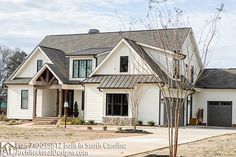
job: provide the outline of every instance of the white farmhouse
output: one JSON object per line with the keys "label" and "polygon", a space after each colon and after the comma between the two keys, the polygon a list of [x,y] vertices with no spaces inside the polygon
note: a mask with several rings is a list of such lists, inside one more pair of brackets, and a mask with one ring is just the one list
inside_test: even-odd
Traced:
{"label": "white farmhouse", "polygon": [[[166,48],[169,52],[170,60],[176,59],[176,52],[181,52],[185,55],[191,55],[193,58],[190,75],[188,79],[196,79],[198,73],[202,70],[208,75],[198,82],[196,86],[196,91],[193,95],[189,95],[181,114],[180,125],[185,125],[189,124],[191,118],[195,118],[199,108],[203,108],[203,121],[206,125],[223,126],[231,126],[236,124],[236,81],[236,69],[231,69],[227,70],[221,69],[203,69],[202,63],[191,28],[177,28],[173,29],[145,30],[136,31],[112,32],[101,33],[97,30],[93,30],[88,33],[83,34],[51,35],[45,37],[28,57],[10,77],[6,83],[8,87],[8,100],[7,117],[11,119],[33,119],[49,117],[61,118],[64,113],[64,103],[68,101],[68,107],[67,114],[72,117],[76,102],[78,104],[79,112],[79,116],[85,120],[93,120],[98,123],[109,123],[126,125],[131,123],[132,115],[129,105],[130,103],[128,98],[131,90],[140,83],[144,88],[140,102],[138,119],[147,124],[148,121],[153,121],[158,125],[166,125],[165,109],[159,88],[154,85],[156,82],[151,71],[152,70],[158,75],[165,75],[165,62],[164,58],[166,51],[163,51],[163,43],[158,42],[158,38],[152,34],[167,35],[169,40]],[[179,37],[178,46],[175,45],[175,41],[176,31]],[[186,60],[180,60],[181,68]],[[186,49],[192,53],[185,54]]]}

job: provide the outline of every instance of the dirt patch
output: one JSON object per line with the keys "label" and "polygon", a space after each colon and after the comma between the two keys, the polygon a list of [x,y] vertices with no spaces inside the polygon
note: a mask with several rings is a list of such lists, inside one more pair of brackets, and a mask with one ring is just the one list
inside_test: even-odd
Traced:
{"label": "dirt patch", "polygon": [[60,128],[49,126],[34,128],[36,127],[9,126],[3,125],[5,126],[0,126],[0,141],[13,141],[28,142],[33,141],[37,142],[44,141],[57,142],[55,141],[64,142],[69,142],[86,140],[103,139],[114,138],[132,136],[136,136],[139,134],[129,134],[117,133],[113,130],[109,130],[103,131],[102,127],[100,128],[101,130],[95,129],[97,130],[87,130],[86,127],[81,128],[81,127],[66,128],[60,127]]}
{"label": "dirt patch", "polygon": [[[195,142],[180,145],[178,149],[178,156],[189,157],[211,157],[215,156],[220,157],[229,157],[236,156],[236,134],[227,134],[229,135],[224,135],[216,137],[214,137],[202,140]],[[168,150],[166,147],[165,149],[161,149],[153,151],[151,151],[147,153],[143,153],[141,154],[135,156],[137,157],[141,157],[146,156],[151,154],[162,155],[166,155],[168,154]]]}

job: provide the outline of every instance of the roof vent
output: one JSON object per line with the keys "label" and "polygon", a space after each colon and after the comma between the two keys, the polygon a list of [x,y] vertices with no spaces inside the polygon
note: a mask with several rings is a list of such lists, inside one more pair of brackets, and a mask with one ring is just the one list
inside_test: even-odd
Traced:
{"label": "roof vent", "polygon": [[89,29],[89,32],[87,33],[92,34],[98,34],[99,32],[99,30],[97,29]]}

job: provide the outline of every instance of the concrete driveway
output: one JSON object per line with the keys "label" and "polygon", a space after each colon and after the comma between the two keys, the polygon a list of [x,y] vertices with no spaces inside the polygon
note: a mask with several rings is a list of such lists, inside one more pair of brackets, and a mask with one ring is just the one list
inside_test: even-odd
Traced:
{"label": "concrete driveway", "polygon": [[[100,145],[102,146],[102,148],[96,149],[88,149],[87,151],[89,152],[89,156],[113,157],[114,156],[128,156],[130,155],[153,150],[160,148],[167,147],[168,145],[168,141],[167,128],[156,127],[154,128],[145,128],[146,131],[149,131],[154,133],[154,134],[138,136],[134,137],[128,137],[111,139],[107,139],[91,141],[87,141],[89,144]],[[236,133],[236,129],[217,128],[199,127],[182,127],[184,128],[180,128],[179,137],[179,144],[190,142],[191,142],[214,136],[218,136],[220,135],[227,134]],[[106,148],[109,146],[113,146],[113,148]]]}

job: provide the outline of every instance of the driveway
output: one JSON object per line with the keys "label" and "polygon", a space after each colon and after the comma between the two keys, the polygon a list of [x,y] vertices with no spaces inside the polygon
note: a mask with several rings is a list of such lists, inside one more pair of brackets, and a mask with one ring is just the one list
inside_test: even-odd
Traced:
{"label": "driveway", "polygon": [[[149,131],[154,133],[154,134],[132,137],[127,137],[111,139],[107,139],[91,141],[86,141],[90,144],[97,145],[101,145],[102,147],[103,148],[96,149],[92,149],[86,150],[89,152],[89,156],[100,156],[104,157],[115,156],[128,156],[130,155],[162,148],[168,146],[168,141],[167,128],[164,128],[159,127],[155,128],[147,128],[144,130]],[[217,128],[199,127],[182,127],[184,128],[180,128],[179,135],[179,144],[188,143],[186,142],[191,142],[214,136],[217,136],[225,134],[236,133],[236,129]],[[111,146],[112,145],[114,149],[110,149],[106,146]]]}

